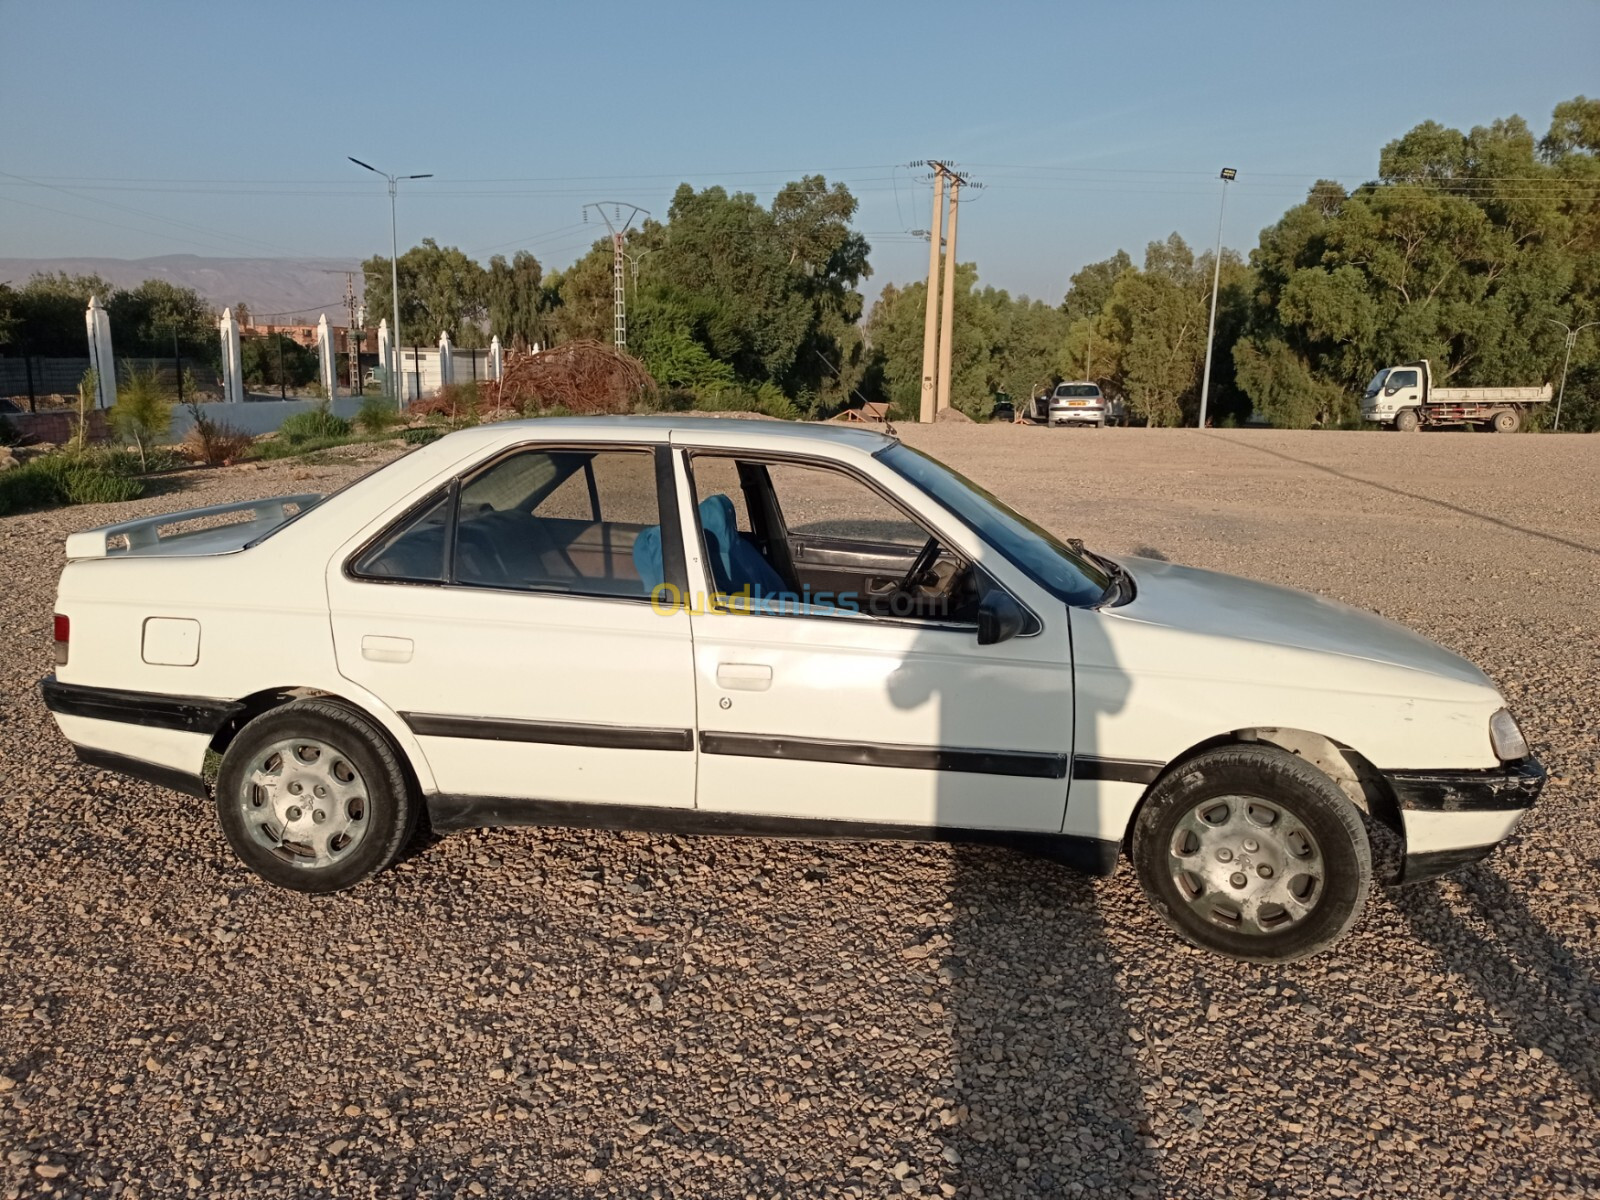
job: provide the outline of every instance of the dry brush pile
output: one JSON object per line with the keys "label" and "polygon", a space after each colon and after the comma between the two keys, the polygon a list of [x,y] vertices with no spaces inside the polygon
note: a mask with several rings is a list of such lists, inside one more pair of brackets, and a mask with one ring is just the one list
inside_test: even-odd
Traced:
{"label": "dry brush pile", "polygon": [[587,415],[629,413],[641,404],[652,405],[658,396],[658,386],[639,360],[616,348],[585,338],[539,352],[513,356],[506,361],[501,379],[478,384],[474,390],[455,385],[410,406],[413,414],[441,415],[454,419],[475,414],[479,419],[558,412]]}

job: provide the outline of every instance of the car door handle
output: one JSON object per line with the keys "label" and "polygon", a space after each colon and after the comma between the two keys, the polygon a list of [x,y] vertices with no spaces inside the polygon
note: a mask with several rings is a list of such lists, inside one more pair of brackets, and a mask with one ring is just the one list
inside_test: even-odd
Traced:
{"label": "car door handle", "polygon": [[377,662],[405,663],[411,661],[414,648],[412,639],[386,636],[366,635],[361,640],[362,657],[367,660]]}
{"label": "car door handle", "polygon": [[728,690],[763,691],[769,689],[772,681],[772,668],[765,664],[729,663],[720,663],[717,668],[716,677],[719,685]]}

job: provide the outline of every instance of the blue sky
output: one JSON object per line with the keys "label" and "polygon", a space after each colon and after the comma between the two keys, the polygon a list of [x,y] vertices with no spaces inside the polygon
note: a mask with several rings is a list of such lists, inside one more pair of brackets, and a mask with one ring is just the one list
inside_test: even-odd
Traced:
{"label": "blue sky", "polygon": [[928,226],[930,193],[909,160],[949,156],[990,186],[962,209],[958,252],[988,283],[1056,301],[1079,265],[1178,231],[1201,246],[1215,238],[1219,166],[1236,166],[1224,241],[1244,249],[1321,175],[1355,183],[1373,175],[1380,146],[1426,118],[1462,128],[1518,112],[1541,134],[1557,100],[1600,91],[1600,5],[1592,0],[1311,4],[1132,0],[1104,4],[772,3],[192,3],[188,0],[0,0],[0,256],[303,255],[362,257],[389,251],[385,185],[345,161],[347,153],[394,171],[435,173],[401,194],[401,247],[430,236],[480,257],[527,247],[552,269],[569,263],[593,238],[579,211],[585,200],[622,199],[663,215],[678,181],[771,193],[785,180],[816,171],[847,182],[862,201],[857,224],[874,244],[871,290],[923,274],[927,250],[904,231]]}

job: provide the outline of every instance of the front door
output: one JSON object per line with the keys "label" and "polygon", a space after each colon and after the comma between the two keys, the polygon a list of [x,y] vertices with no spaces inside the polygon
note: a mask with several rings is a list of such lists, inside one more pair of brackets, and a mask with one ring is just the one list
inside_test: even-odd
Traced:
{"label": "front door", "polygon": [[[518,448],[471,472],[401,515],[378,537],[348,547],[330,565],[327,584],[339,671],[396,710],[416,735],[442,794],[510,801],[588,802],[690,807],[694,799],[694,690],[689,616],[653,609],[646,579],[662,572],[659,536],[663,494],[674,538],[676,504],[664,448],[604,445]],[[496,812],[501,820],[517,819],[515,803]]]}
{"label": "front door", "polygon": [[749,594],[730,603],[699,603],[693,617],[699,739],[698,808],[760,816],[915,827],[932,826],[1058,832],[1064,822],[1073,722],[1070,650],[1065,610],[1058,604],[1050,620],[1032,619],[1029,635],[980,647],[975,626],[975,603],[984,588],[1000,586],[969,534],[938,532],[891,498],[889,485],[831,464],[705,452],[688,456],[695,508],[684,529],[715,590]]}

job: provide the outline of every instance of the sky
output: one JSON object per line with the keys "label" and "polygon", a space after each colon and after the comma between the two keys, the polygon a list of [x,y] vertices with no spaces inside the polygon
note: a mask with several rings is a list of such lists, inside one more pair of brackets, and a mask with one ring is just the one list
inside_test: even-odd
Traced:
{"label": "sky", "polygon": [[346,160],[350,154],[393,173],[434,175],[400,185],[401,249],[429,236],[480,259],[527,248],[551,270],[572,262],[595,238],[581,211],[587,201],[625,201],[663,217],[679,182],[749,191],[766,201],[784,181],[815,173],[846,182],[861,202],[856,223],[874,247],[868,293],[924,275],[931,196],[919,159],[950,158],[985,188],[965,194],[956,253],[988,284],[1058,302],[1079,266],[1178,232],[1201,249],[1216,241],[1223,166],[1239,171],[1228,192],[1223,242],[1244,251],[1321,176],[1353,185],[1374,176],[1381,146],[1428,118],[1461,129],[1519,113],[1542,135],[1559,100],[1600,91],[1600,5],[1596,0],[1306,3],[1211,0],[1036,4],[811,0],[807,3],[430,3],[192,3],[188,0],[0,0],[0,257],[207,255],[365,257],[390,252],[387,185]]}

